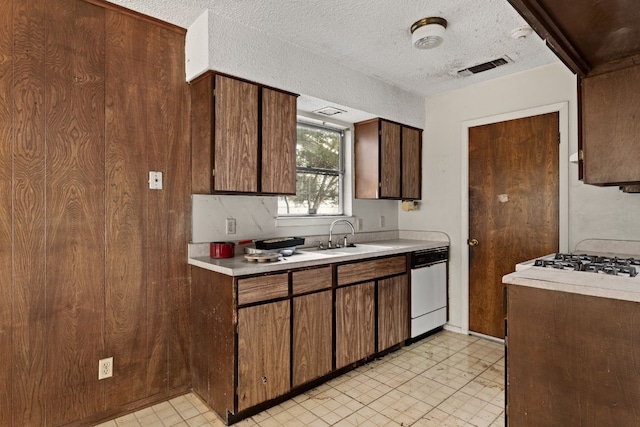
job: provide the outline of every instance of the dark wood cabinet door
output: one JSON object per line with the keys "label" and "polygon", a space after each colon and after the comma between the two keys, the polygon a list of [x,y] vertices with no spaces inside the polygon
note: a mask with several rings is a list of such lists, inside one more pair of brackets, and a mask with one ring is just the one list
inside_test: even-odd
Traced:
{"label": "dark wood cabinet door", "polygon": [[640,134],[640,121],[638,117],[640,113],[640,65],[582,79],[581,113],[583,161],[583,181],[588,184],[605,185],[632,183],[640,182],[640,162],[636,161],[639,149],[638,138]]}
{"label": "dark wood cabinet door", "polygon": [[262,88],[262,136],[261,185],[261,193],[294,195],[296,191],[296,123],[297,103],[296,96],[267,88]]}
{"label": "dark wood cabinet door", "polygon": [[401,196],[401,156],[400,150],[401,126],[397,124],[382,120],[381,124],[380,147],[380,198],[386,198],[399,199]]}
{"label": "dark wood cabinet door", "polygon": [[380,146],[379,141],[379,129],[380,119],[376,119],[354,124],[354,163],[355,197],[359,199],[378,199],[380,190],[379,165]]}
{"label": "dark wood cabinet door", "polygon": [[339,288],[336,291],[336,370],[360,360],[374,353],[375,349],[375,315],[374,306],[375,282],[371,281],[356,285]]}
{"label": "dark wood cabinet door", "polygon": [[330,290],[293,298],[293,387],[297,386],[322,376],[330,372],[332,368],[332,292]]}
{"label": "dark wood cabinet door", "polygon": [[407,200],[417,200],[421,198],[421,193],[422,173],[421,167],[422,161],[422,151],[421,130],[407,127],[402,127],[402,199]]}
{"label": "dark wood cabinet door", "polygon": [[290,388],[290,301],[281,301],[239,309],[238,312],[238,383],[237,390],[238,412],[286,393]]}
{"label": "dark wood cabinet door", "polygon": [[525,427],[552,426],[640,426],[638,406],[640,399],[640,376],[638,372],[637,356],[640,352],[637,327],[640,310],[638,302],[613,299],[513,285],[507,285],[507,330],[506,351],[507,414],[509,425]]}
{"label": "dark wood cabinet door", "polygon": [[214,181],[213,190],[221,192],[258,192],[258,86],[251,83],[216,74],[215,79],[214,146]]}
{"label": "dark wood cabinet door", "polygon": [[403,275],[381,280],[378,283],[378,351],[384,350],[402,342],[409,338],[409,298],[408,275]]}

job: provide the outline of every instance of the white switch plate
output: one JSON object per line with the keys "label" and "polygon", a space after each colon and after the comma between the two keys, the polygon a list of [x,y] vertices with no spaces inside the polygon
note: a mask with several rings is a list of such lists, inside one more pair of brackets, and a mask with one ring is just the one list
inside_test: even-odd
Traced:
{"label": "white switch plate", "polygon": [[386,216],[380,216],[380,227],[383,228],[384,228],[386,224],[385,217]]}
{"label": "white switch plate", "polygon": [[149,188],[152,189],[161,190],[163,187],[163,182],[162,172],[154,171],[150,171],[149,174]]}
{"label": "white switch plate", "polygon": [[357,218],[356,223],[357,232],[358,231],[362,231],[363,229],[363,219],[361,218]]}

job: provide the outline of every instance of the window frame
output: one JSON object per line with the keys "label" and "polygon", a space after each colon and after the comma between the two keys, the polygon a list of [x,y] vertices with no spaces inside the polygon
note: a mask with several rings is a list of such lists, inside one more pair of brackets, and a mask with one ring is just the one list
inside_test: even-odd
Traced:
{"label": "window frame", "polygon": [[308,122],[299,118],[296,122],[296,131],[300,126],[318,130],[334,132],[339,135],[339,146],[338,161],[339,165],[337,170],[308,167],[297,167],[297,155],[296,158],[296,183],[298,178],[298,173],[324,174],[333,175],[337,172],[339,189],[338,202],[338,213],[326,214],[307,213],[305,214],[298,213],[292,214],[277,212],[277,219],[312,219],[326,217],[344,217],[345,215],[345,158],[345,128],[325,122],[321,124]]}

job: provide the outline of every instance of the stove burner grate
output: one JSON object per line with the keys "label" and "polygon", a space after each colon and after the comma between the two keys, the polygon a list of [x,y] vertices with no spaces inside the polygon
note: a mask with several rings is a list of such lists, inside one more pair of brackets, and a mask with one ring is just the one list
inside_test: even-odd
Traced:
{"label": "stove burner grate", "polygon": [[538,259],[534,261],[534,266],[567,270],[579,271],[627,277],[635,277],[640,266],[640,259],[630,258],[623,258],[602,256],[581,254],[563,253],[556,253],[553,259]]}

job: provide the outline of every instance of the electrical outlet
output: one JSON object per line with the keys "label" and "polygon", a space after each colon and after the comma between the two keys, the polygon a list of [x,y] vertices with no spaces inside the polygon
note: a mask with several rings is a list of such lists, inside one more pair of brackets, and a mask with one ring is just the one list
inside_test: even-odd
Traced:
{"label": "electrical outlet", "polygon": [[98,379],[100,380],[112,377],[113,375],[113,357],[103,359],[99,360],[99,368]]}
{"label": "electrical outlet", "polygon": [[227,218],[226,221],[225,225],[226,229],[226,233],[227,235],[231,235],[236,234],[236,220],[233,218]]}
{"label": "electrical outlet", "polygon": [[385,216],[381,215],[380,218],[380,227],[383,228],[385,227],[386,220],[385,222]]}
{"label": "electrical outlet", "polygon": [[363,229],[363,219],[361,218],[357,218],[356,221],[356,225],[357,231],[362,231]]}

